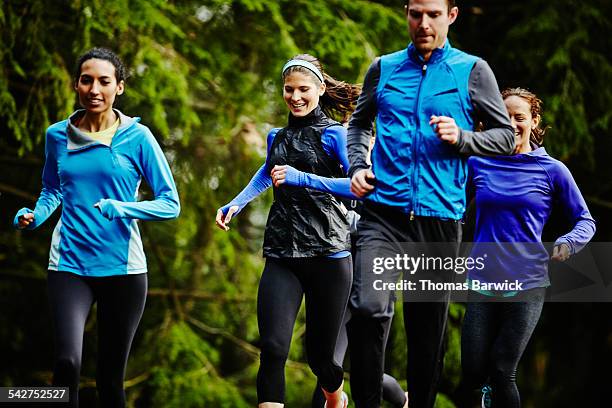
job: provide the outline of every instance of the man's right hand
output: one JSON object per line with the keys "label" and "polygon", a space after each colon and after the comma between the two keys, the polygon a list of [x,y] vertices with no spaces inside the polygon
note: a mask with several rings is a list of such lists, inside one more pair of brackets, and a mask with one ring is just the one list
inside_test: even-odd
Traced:
{"label": "man's right hand", "polygon": [[33,222],[34,222],[34,214],[32,213],[27,213],[23,215],[21,215],[18,219],[18,227],[19,229],[23,229],[27,227]]}
{"label": "man's right hand", "polygon": [[356,172],[353,176],[351,180],[351,190],[357,197],[362,198],[369,193],[373,191],[375,187],[373,183],[376,179],[372,171],[368,169],[363,169]]}

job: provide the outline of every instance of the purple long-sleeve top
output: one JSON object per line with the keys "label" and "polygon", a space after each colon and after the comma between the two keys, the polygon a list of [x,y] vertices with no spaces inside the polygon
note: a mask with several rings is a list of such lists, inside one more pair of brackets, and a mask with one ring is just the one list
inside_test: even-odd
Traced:
{"label": "purple long-sleeve top", "polygon": [[[559,206],[573,227],[570,231],[556,239],[555,245],[568,244],[571,254],[578,253],[590,240],[596,231],[595,222],[568,168],[561,162],[549,156],[544,148],[540,147],[528,153],[510,156],[470,157],[468,163],[470,178],[468,185],[468,195],[474,194],[476,207],[475,244],[471,256],[476,257],[495,250],[487,258],[483,270],[472,269],[469,273],[469,279],[484,282],[502,282],[506,279],[523,283],[522,290],[549,285],[548,268],[549,255],[542,243],[542,232],[553,208]],[[513,243],[517,245],[509,245],[504,243]]]}

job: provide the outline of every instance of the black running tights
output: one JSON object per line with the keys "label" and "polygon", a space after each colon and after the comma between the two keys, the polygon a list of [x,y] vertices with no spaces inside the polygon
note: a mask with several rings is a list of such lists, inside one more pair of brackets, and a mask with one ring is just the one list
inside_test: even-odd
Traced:
{"label": "black running tights", "polygon": [[123,384],[128,356],[132,340],[144,309],[147,289],[147,274],[142,274],[105,277],[86,277],[66,272],[48,271],[48,288],[54,335],[54,359],[53,386],[70,387],[70,402],[68,406],[72,408],[78,407],[78,391],[82,352],[84,327],[92,305],[97,301],[97,314],[98,344],[96,381],[100,405],[106,408],[125,407],[125,395]]}
{"label": "black running tights", "polygon": [[258,401],[283,403],[285,395],[285,381],[284,370],[289,351],[295,321],[304,295],[306,311],[306,352],[309,365],[326,391],[333,392],[339,388],[343,379],[343,370],[340,362],[334,361],[334,351],[339,332],[342,325],[352,280],[352,262],[350,257],[342,258],[268,258],[259,285],[257,305],[258,322],[261,341],[260,367],[257,378]]}

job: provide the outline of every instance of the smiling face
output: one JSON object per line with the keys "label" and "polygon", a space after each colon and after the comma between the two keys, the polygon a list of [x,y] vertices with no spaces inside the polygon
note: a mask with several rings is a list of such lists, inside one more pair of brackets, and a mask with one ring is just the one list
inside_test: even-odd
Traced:
{"label": "smiling face", "polygon": [[124,90],[124,81],[117,82],[114,65],[109,61],[101,59],[93,58],[87,60],[82,63],[79,76],[75,86],[79,99],[80,105],[89,113],[101,114],[111,110],[116,96],[122,94]]}
{"label": "smiling face", "polygon": [[447,0],[410,0],[405,8],[410,36],[414,45],[426,62],[429,58],[434,50],[443,46],[447,38],[449,26],[454,22],[458,14],[458,7],[452,7],[449,11]]}
{"label": "smiling face", "polygon": [[513,127],[515,132],[516,147],[515,152],[520,153],[531,151],[530,140],[531,132],[538,126],[540,119],[539,115],[535,117],[532,116],[530,103],[525,99],[516,95],[512,95],[505,98],[504,101]]}
{"label": "smiling face", "polygon": [[297,71],[293,71],[285,76],[283,91],[283,97],[289,109],[294,116],[298,117],[302,117],[307,115],[315,109],[318,105],[320,97],[325,93],[325,85],[311,75]]}

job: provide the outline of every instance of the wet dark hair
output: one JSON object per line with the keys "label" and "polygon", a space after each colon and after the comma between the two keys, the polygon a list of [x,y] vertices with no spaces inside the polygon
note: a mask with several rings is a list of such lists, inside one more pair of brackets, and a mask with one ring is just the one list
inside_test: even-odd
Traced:
{"label": "wet dark hair", "polygon": [[83,63],[90,59],[97,59],[109,61],[114,66],[116,79],[118,83],[127,78],[127,71],[121,59],[112,51],[108,49],[96,47],[87,51],[78,58],[75,69],[75,74],[74,78],[75,82],[78,82],[80,76]]}
{"label": "wet dark hair", "polygon": [[530,141],[540,146],[543,144],[543,140],[546,130],[550,128],[549,126],[541,127],[542,122],[541,118],[542,108],[542,100],[537,97],[533,92],[523,88],[518,87],[514,88],[507,88],[502,91],[502,98],[505,99],[511,96],[516,96],[521,98],[530,104],[530,112],[533,118],[540,117],[540,120],[536,128],[532,129],[530,135]]}
{"label": "wet dark hair", "polygon": [[[297,59],[309,62],[316,66],[323,76],[326,87],[325,93],[320,97],[319,104],[327,116],[338,118],[342,122],[346,122],[354,110],[358,98],[361,92],[361,86],[356,84],[352,84],[337,80],[324,72],[321,64],[317,58],[308,54],[299,54],[290,59],[293,60]],[[298,72],[311,76],[316,83],[320,83],[320,79],[310,70],[301,66],[292,66],[283,72],[282,76],[283,80],[290,74],[294,72]]]}

